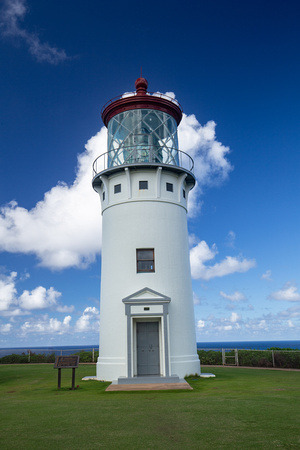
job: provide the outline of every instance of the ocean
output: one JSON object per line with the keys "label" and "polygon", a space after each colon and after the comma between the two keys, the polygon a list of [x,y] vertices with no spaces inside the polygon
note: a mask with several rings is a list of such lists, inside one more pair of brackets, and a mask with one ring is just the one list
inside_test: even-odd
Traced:
{"label": "ocean", "polygon": [[272,347],[281,348],[288,348],[296,350],[300,350],[300,340],[281,340],[275,341],[234,341],[226,342],[222,341],[216,342],[197,342],[197,348],[206,350],[209,349],[217,350],[224,349],[245,349],[266,350]]}
{"label": "ocean", "polygon": [[[223,341],[213,342],[197,342],[197,348],[206,350],[213,349],[211,350],[231,349],[245,349],[266,350],[271,347],[284,348],[288,348],[296,350],[300,350],[300,340],[287,340],[283,341],[281,340],[275,341],[233,341],[227,342]],[[12,354],[12,353],[19,354],[23,353],[27,354],[30,349],[30,353],[46,353],[44,354],[54,353],[57,355],[68,355],[82,351],[98,351],[98,345],[79,345],[75,346],[32,347],[20,348],[0,348],[0,357]]]}

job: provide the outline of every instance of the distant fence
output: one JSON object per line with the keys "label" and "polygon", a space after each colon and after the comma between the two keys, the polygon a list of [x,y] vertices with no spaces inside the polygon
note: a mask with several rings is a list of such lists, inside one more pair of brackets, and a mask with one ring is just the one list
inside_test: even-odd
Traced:
{"label": "distant fence", "polygon": [[85,347],[85,348],[60,349],[50,348],[42,349],[44,348],[28,349],[18,349],[14,348],[10,349],[0,349],[0,364],[15,363],[51,363],[55,361],[56,356],[69,355],[73,355],[75,354],[80,356],[80,362],[95,362],[99,355],[99,347],[93,347],[89,348]]}
{"label": "distant fence", "polygon": [[[277,349],[277,348],[265,350],[221,348],[215,349],[198,349],[198,354],[202,365],[242,366],[276,368],[285,368],[300,369],[300,350],[284,349]],[[99,355],[99,347],[86,348],[59,349],[51,348],[41,349],[43,348],[29,349],[0,349],[0,364],[27,363],[51,363],[55,361],[55,357],[61,355],[80,355],[80,363],[89,362],[96,362]]]}
{"label": "distant fence", "polygon": [[272,349],[265,350],[243,349],[237,349],[223,348],[221,349],[198,349],[198,354],[202,365],[208,365],[239,366],[260,367],[287,368],[300,369],[300,350],[284,349]]}

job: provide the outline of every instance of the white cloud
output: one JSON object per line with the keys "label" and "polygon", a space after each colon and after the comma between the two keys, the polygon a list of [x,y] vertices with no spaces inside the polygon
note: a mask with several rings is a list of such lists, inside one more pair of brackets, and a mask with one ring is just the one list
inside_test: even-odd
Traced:
{"label": "white cloud", "polygon": [[245,301],[246,299],[246,298],[242,292],[236,291],[232,294],[227,294],[222,291],[220,291],[220,295],[224,298],[231,301],[232,302],[236,302]]}
{"label": "white cloud", "polygon": [[[270,336],[273,336],[273,339],[294,339],[293,336],[297,336],[296,332],[300,329],[300,305],[293,305],[292,307],[276,313],[272,312],[254,317],[252,313],[245,319],[233,311],[229,317],[218,317],[212,314],[206,317],[201,316],[201,320],[205,323],[205,328],[197,327],[198,340],[202,339],[203,335],[208,336],[210,340],[217,340],[224,341],[225,337],[235,340],[265,340],[270,340]],[[198,326],[198,317],[196,323]],[[287,334],[290,329],[291,333]]]}
{"label": "white cloud", "polygon": [[70,186],[60,183],[45,194],[44,199],[36,204],[34,208],[30,210],[20,207],[14,201],[0,209],[0,250],[9,252],[34,253],[40,261],[40,265],[55,269],[62,269],[68,267],[85,267],[95,260],[96,254],[100,251],[101,233],[101,219],[99,197],[93,190],[91,186],[91,171],[92,163],[96,157],[105,152],[106,144],[106,130],[104,126],[99,133],[88,141],[85,152],[78,156],[78,166],[75,182]]}
{"label": "white cloud", "polygon": [[198,329],[201,329],[205,327],[205,322],[202,320],[198,320],[197,325]]}
{"label": "white cloud", "polygon": [[194,305],[200,305],[201,303],[200,299],[194,291],[193,294],[193,301]]}
{"label": "white cloud", "polygon": [[194,234],[189,234],[188,237],[189,242],[189,246],[191,247],[196,246],[199,241],[198,237]]}
{"label": "white cloud", "polygon": [[3,317],[10,317],[11,320],[16,317],[20,316],[24,316],[32,314],[27,310],[23,310],[19,308],[14,308],[12,309],[8,309],[0,312],[0,315]]}
{"label": "white cloud", "polygon": [[300,318],[300,306],[293,306],[289,308],[280,312],[279,314],[280,318],[286,320],[290,318],[291,319]]}
{"label": "white cloud", "polygon": [[234,245],[236,237],[235,233],[231,230],[232,231],[229,231],[227,236],[226,239],[226,245],[229,247],[234,247]]}
{"label": "white cloud", "polygon": [[13,325],[8,323],[6,324],[1,324],[0,327],[0,333],[4,333],[2,334],[9,333],[11,330],[12,326]]}
{"label": "white cloud", "polygon": [[229,174],[234,169],[226,157],[230,150],[216,139],[215,129],[217,124],[213,121],[209,121],[203,127],[198,121],[194,115],[184,115],[178,129],[179,143],[180,149],[190,155],[194,161],[194,172],[197,179],[196,187],[192,190],[189,197],[190,215],[194,215],[200,206],[199,197],[202,193],[203,186],[215,186],[220,184],[227,179]]}
{"label": "white cloud", "polygon": [[6,276],[2,275],[0,279],[0,311],[4,311],[9,309],[12,304],[15,303],[16,299],[16,295],[17,291],[15,285],[17,274],[16,272],[11,272],[10,276]]}
{"label": "white cloud", "polygon": [[297,289],[297,286],[294,285],[290,283],[287,283],[282,289],[272,293],[269,296],[270,299],[286,301],[296,301],[294,302],[300,301],[300,294]]}
{"label": "white cloud", "polygon": [[203,240],[190,250],[190,259],[192,278],[201,278],[203,273],[205,269],[204,263],[214,258],[218,252],[215,244],[214,243],[211,249],[210,249],[206,242]]}
{"label": "white cloud", "polygon": [[272,274],[271,270],[267,270],[264,274],[261,275],[261,279],[269,281],[272,281],[272,277],[271,279]]}
{"label": "white cloud", "polygon": [[46,43],[42,43],[37,35],[28,31],[19,24],[23,21],[27,11],[27,7],[26,0],[4,0],[2,9],[0,13],[0,28],[2,35],[25,43],[31,55],[39,62],[45,62],[54,65],[61,63],[69,58],[64,50],[60,50]]}
{"label": "white cloud", "polygon": [[19,298],[19,303],[20,307],[26,310],[39,309],[43,309],[48,308],[53,306],[57,304],[57,299],[61,296],[61,292],[55,291],[53,287],[51,287],[47,290],[45,287],[39,286],[31,291],[25,290]]}
{"label": "white cloud", "polygon": [[232,313],[229,320],[231,321],[229,322],[236,323],[240,318],[240,317],[237,313],[233,312]]}
{"label": "white cloud", "polygon": [[84,311],[82,315],[77,321],[75,327],[75,331],[78,332],[84,332],[88,331],[97,330],[99,329],[99,311],[94,307],[87,307]]}
{"label": "white cloud", "polygon": [[249,319],[247,321],[244,328],[253,334],[263,332],[263,333],[268,332],[268,335],[272,334],[275,336],[279,336],[283,339],[287,339],[287,330],[290,328],[298,328],[300,332],[300,324],[299,320],[300,316],[300,306],[295,306],[276,313],[270,313],[261,317]]}
{"label": "white cloud", "polygon": [[215,243],[210,250],[210,248],[205,241],[202,241],[190,250],[190,258],[192,278],[197,279],[209,280],[215,277],[220,277],[238,272],[245,272],[254,267],[255,267],[256,263],[254,259],[249,260],[245,258],[239,257],[226,256],[225,259],[220,262],[210,266],[206,266],[205,263],[213,259],[218,252]]}
{"label": "white cloud", "polygon": [[218,336],[219,338],[224,340],[224,336],[222,333],[226,332],[230,332],[230,336],[239,331],[242,327],[244,323],[241,316],[234,312],[233,311],[229,317],[216,317],[213,315],[208,316],[207,318],[198,320],[197,323],[197,330],[200,340],[203,334],[208,335],[214,336],[214,337]]}
{"label": "white cloud", "polygon": [[29,333],[50,334],[57,334],[61,335],[69,331],[70,327],[71,316],[66,316],[63,321],[59,321],[58,319],[54,318],[48,318],[48,316],[44,316],[46,317],[36,319],[29,321],[25,322],[21,327],[21,332],[24,336]]}
{"label": "white cloud", "polygon": [[56,307],[56,311],[62,313],[71,313],[73,312],[75,308],[74,305],[66,306],[68,305],[59,305]]}
{"label": "white cloud", "polygon": [[217,263],[213,266],[207,267],[202,277],[208,280],[215,277],[220,277],[238,272],[239,273],[243,273],[256,266],[256,264],[254,259],[249,260],[245,258],[239,257],[235,257],[227,256],[224,260],[219,263]]}
{"label": "white cloud", "polygon": [[68,333],[74,334],[75,333],[90,332],[92,331],[97,333],[99,330],[99,311],[94,307],[87,307],[77,321],[74,326],[71,326],[72,319],[71,315],[66,315],[63,320],[60,320],[55,317],[50,317],[46,314],[42,316],[38,316],[23,323],[20,328],[21,335],[24,336],[28,334],[45,335],[60,335]]}
{"label": "white cloud", "polygon": [[29,311],[40,309],[54,308],[59,312],[67,313],[74,311],[74,306],[65,306],[58,303],[58,299],[63,295],[52,287],[48,289],[42,286],[39,286],[31,290],[24,290],[19,296],[16,287],[17,282],[24,281],[29,278],[29,273],[26,279],[22,276],[17,279],[17,272],[11,272],[10,275],[0,275],[0,312],[1,316],[7,316],[14,317],[29,314]]}
{"label": "white cloud", "polygon": [[259,323],[258,324],[258,328],[261,328],[267,330],[267,326],[266,321],[264,318],[262,321],[261,319]]}

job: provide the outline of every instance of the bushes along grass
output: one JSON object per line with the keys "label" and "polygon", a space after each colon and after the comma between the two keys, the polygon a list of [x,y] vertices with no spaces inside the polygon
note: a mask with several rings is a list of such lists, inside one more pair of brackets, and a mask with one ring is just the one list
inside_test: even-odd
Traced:
{"label": "bushes along grass", "polygon": [[[300,369],[300,351],[296,351],[289,349],[270,348],[268,351],[264,350],[260,351],[254,350],[238,350],[238,360],[240,366],[253,367],[273,367],[273,356],[274,358],[274,363],[276,368],[287,368]],[[21,355],[15,354],[8,355],[0,358],[0,364],[4,364],[39,363],[55,363],[55,353],[48,354],[42,353],[30,353],[30,358],[24,352]],[[202,365],[222,365],[222,352],[213,350],[198,350],[198,354]],[[81,351],[74,354],[79,355],[81,363],[92,362],[93,360],[93,356],[92,351]],[[94,351],[94,361],[96,361],[99,355],[99,351]],[[226,355],[230,356],[234,356],[234,351],[226,351]]]}
{"label": "bushes along grass", "polygon": [[[279,368],[285,368],[300,369],[300,351],[296,351],[291,349],[285,349],[271,348],[267,350],[238,350],[238,366],[255,367],[273,367],[273,357],[274,359],[274,367]],[[222,365],[222,351],[206,350],[198,350],[198,354],[202,365]],[[226,356],[234,356],[234,350],[226,351]],[[234,359],[232,359],[232,364],[234,363]]]}
{"label": "bushes along grass", "polygon": [[[0,359],[0,364],[12,364],[35,363],[54,363],[56,356],[54,352],[48,354],[44,353],[38,353],[30,352],[30,355],[24,353],[20,354],[15,354],[7,355],[1,358]],[[85,362],[93,362],[93,356],[92,351],[81,351],[74,354],[80,356],[80,362],[84,363]],[[96,361],[99,355],[99,351],[94,351],[94,361]]]}

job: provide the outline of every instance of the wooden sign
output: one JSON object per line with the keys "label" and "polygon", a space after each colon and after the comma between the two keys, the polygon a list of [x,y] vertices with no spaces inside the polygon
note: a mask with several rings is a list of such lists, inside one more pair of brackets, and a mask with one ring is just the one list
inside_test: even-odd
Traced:
{"label": "wooden sign", "polygon": [[57,356],[56,359],[54,366],[55,369],[58,369],[58,389],[60,389],[61,385],[61,369],[72,368],[72,390],[76,389],[75,388],[75,369],[78,367],[79,363],[79,356],[77,355],[73,355],[71,356]]}
{"label": "wooden sign", "polygon": [[74,355],[72,356],[57,356],[56,359],[55,363],[54,368],[77,368],[79,363],[79,356]]}

